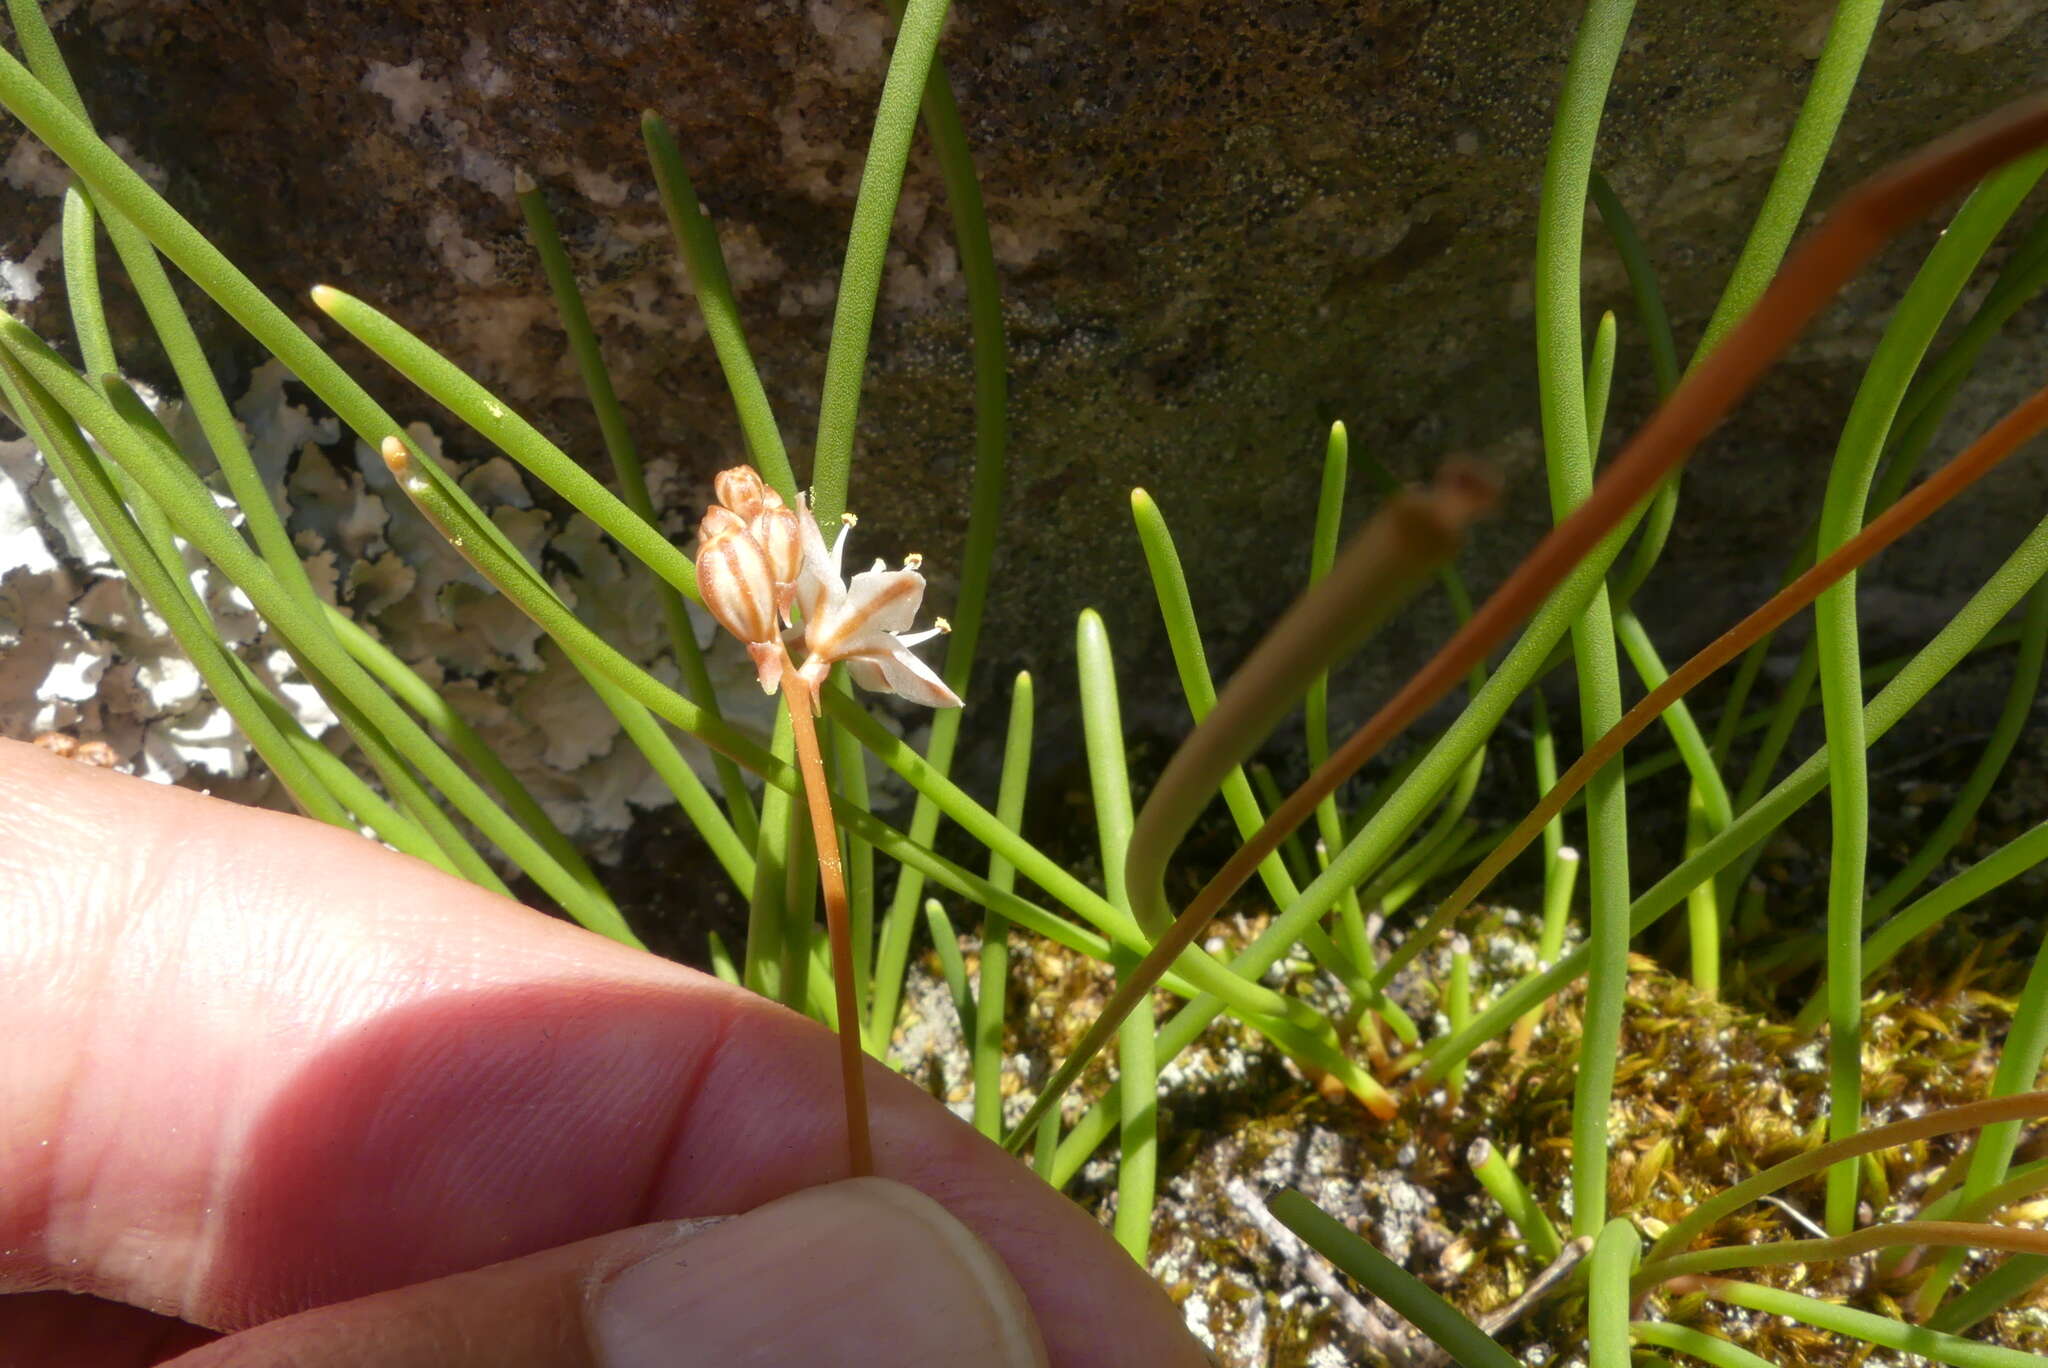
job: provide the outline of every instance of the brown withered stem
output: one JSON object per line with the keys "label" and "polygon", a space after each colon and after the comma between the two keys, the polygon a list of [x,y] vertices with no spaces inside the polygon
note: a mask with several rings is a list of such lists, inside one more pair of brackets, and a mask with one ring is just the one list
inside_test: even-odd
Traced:
{"label": "brown withered stem", "polygon": [[[2048,141],[2048,96],[2024,99],[1937,142],[1856,187],[1794,252],[1744,319],[1685,379],[1627,444],[1584,502],[1545,536],[1507,579],[1425,665],[1288,798],[1205,885],[1127,981],[1034,1105],[1028,1123],[1050,1106],[1053,1082],[1069,1083],[1122,1018],[1285,838],[1310,817],[1318,804],[1447,693],[1531,614],[1597,543],[1645,500],[1748,391],[1849,279],[1897,232],[2005,164]],[[1143,925],[1160,921],[1151,872],[1133,859],[1127,877],[1131,902]],[[1017,1149],[1030,1132],[1028,1124],[1014,1130],[1005,1143]]]}
{"label": "brown withered stem", "polygon": [[1792,255],[1743,321],[1684,380],[1620,453],[1580,507],[1546,535],[1509,577],[1425,666],[1284,802],[1196,896],[1181,918],[1204,925],[1280,843],[1313,813],[1314,807],[1453,688],[1539,606],[1586,554],[1677,468],[1848,280],[1898,231],[2001,166],[2048,141],[2048,97],[2037,96],[2014,104],[1932,145],[1854,189]]}
{"label": "brown withered stem", "polygon": [[1380,968],[1383,975],[1396,973],[1473,901],[1597,772],[1684,694],[1811,603],[1825,589],[1862,565],[1970,486],[2025,443],[2048,428],[2048,386],[2021,403],[1961,453],[1850,539],[1678,668],[1585,751],[1521,822],[1503,838]]}
{"label": "brown withered stem", "polygon": [[[1227,685],[1212,711],[1170,762],[1134,827],[1128,853],[1133,908],[1145,929],[1158,933],[1154,946],[1128,975],[1004,1141],[1016,1153],[1123,1020],[1205,928],[1207,916],[1165,921],[1157,875],[1224,774],[1260,742],[1299,691],[1287,686],[1314,673],[1328,657],[1389,613],[1457,548],[1466,524],[1491,506],[1495,490],[1491,479],[1470,465],[1453,464],[1431,492],[1400,492],[1351,540],[1331,572],[1285,614]],[[1392,1099],[1383,1094],[1368,1103],[1384,1121],[1393,1115]]]}

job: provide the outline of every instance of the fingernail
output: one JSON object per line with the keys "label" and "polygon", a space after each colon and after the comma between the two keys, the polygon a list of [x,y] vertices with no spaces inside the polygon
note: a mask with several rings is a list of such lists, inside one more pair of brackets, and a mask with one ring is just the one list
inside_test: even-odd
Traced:
{"label": "fingernail", "polygon": [[937,1203],[909,1186],[866,1177],[799,1192],[707,1229],[688,1232],[610,1278],[595,1290],[590,1323],[596,1360],[604,1368],[694,1368],[698,1365],[927,1364],[935,1368],[1033,1368],[1046,1363],[1046,1352],[1022,1292],[994,1253]]}

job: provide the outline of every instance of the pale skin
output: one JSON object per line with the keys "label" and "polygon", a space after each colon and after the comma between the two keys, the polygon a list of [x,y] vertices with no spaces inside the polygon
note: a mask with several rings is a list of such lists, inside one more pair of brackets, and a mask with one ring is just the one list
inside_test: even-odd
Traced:
{"label": "pale skin", "polygon": [[[331,827],[145,783],[0,739],[0,1102],[0,1292],[0,1338],[11,1364],[129,1368],[291,1314],[522,1258],[530,1286],[593,1237],[671,1218],[730,1214],[847,1174],[834,1040],[816,1025],[710,978],[555,921]],[[876,1172],[927,1192],[997,1252],[1023,1289],[1057,1366],[1204,1363],[1169,1301],[1090,1218],[893,1072],[867,1066]],[[511,1278],[498,1303],[475,1297],[486,1335],[511,1316],[571,1315]]]}

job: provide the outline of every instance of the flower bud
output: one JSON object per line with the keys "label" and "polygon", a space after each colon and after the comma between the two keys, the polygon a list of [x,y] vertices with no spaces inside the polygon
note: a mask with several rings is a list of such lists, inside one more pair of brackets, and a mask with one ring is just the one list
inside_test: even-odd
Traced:
{"label": "flower bud", "polygon": [[729,509],[719,505],[712,505],[700,521],[698,536],[700,547],[708,544],[723,535],[735,532],[745,534],[748,530],[747,522]]}
{"label": "flower bud", "polygon": [[742,641],[751,644],[779,641],[775,584],[769,560],[759,543],[744,530],[730,530],[713,534],[700,545],[695,562],[699,591],[706,607],[721,625]]}
{"label": "flower bud", "polygon": [[796,584],[802,565],[802,544],[798,515],[778,500],[769,491],[772,502],[749,526],[749,533],[766,554],[775,586],[776,605],[785,622],[792,621],[791,609],[796,596]]}
{"label": "flower bud", "polygon": [[749,522],[761,514],[765,505],[766,485],[754,467],[744,465],[722,471],[715,477],[714,486],[719,502],[742,519]]}

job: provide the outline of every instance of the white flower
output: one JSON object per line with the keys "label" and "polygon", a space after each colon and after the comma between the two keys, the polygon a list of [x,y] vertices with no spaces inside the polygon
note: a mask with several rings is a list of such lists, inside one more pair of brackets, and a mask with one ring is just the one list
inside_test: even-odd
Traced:
{"label": "white flower", "polygon": [[929,707],[958,707],[962,701],[909,648],[951,629],[941,618],[928,631],[909,633],[926,585],[913,555],[900,570],[885,570],[882,561],[844,583],[840,568],[846,533],[854,520],[848,515],[829,549],[806,500],[792,511],[751,467],[736,467],[717,476],[718,503],[709,508],[701,524],[696,566],[700,595],[716,619],[746,645],[764,692],[774,693],[791,667],[784,632],[799,605],[805,622],[800,635],[808,655],[800,674],[814,697],[834,664],[843,662],[854,682],[869,691],[890,692]]}
{"label": "white flower", "polygon": [[908,648],[950,630],[943,618],[924,632],[909,633],[926,585],[913,555],[900,570],[888,570],[880,560],[846,584],[841,577],[842,554],[851,519],[844,521],[829,551],[807,501],[798,510],[803,562],[797,579],[796,596],[804,615],[805,675],[820,680],[832,664],[844,662],[854,682],[869,691],[892,693],[933,708],[962,706],[959,697]]}

